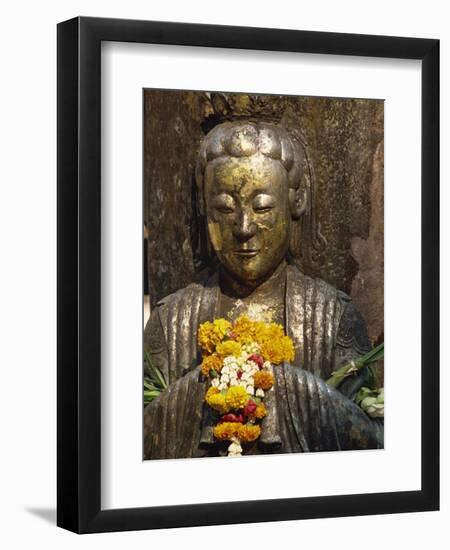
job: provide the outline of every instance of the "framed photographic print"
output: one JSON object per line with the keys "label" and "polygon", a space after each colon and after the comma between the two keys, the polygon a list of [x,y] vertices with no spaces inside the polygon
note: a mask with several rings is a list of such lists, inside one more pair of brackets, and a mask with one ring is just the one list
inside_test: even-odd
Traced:
{"label": "framed photographic print", "polygon": [[79,533],[434,510],[439,504],[439,427],[438,324],[439,44],[436,40],[156,22],[77,18],[58,25],[58,525]]}

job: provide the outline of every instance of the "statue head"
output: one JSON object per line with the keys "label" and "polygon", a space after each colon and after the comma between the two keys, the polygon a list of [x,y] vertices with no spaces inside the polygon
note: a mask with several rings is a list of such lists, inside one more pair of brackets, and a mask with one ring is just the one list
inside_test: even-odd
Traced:
{"label": "statue head", "polygon": [[210,242],[217,257],[228,273],[242,282],[254,284],[267,278],[278,266],[286,256],[289,249],[292,223],[300,219],[306,208],[308,196],[306,188],[301,185],[303,160],[302,153],[298,145],[290,136],[283,126],[270,123],[241,121],[222,123],[209,132],[202,142],[198,157],[196,175],[201,212],[206,218]]}

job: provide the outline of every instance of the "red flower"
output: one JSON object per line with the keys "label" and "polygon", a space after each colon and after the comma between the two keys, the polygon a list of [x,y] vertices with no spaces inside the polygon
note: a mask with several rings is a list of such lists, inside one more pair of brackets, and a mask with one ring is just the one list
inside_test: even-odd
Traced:
{"label": "red flower", "polygon": [[252,415],[255,411],[257,407],[256,403],[254,401],[250,399],[245,407],[243,411],[244,415],[247,416]]}
{"label": "red flower", "polygon": [[240,379],[241,379],[242,375],[243,375],[243,371],[241,370],[240,369],[237,373],[237,378]]}
{"label": "red flower", "polygon": [[247,359],[256,363],[260,369],[263,367],[263,366],[264,361],[261,355],[257,354],[253,354]]}
{"label": "red flower", "polygon": [[220,418],[221,423],[222,422],[236,422],[243,423],[244,421],[244,416],[241,414],[229,413],[224,415]]}

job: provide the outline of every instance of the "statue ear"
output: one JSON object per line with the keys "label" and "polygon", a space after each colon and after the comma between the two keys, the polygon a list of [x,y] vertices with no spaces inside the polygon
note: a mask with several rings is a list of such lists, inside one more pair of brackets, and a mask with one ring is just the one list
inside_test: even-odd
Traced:
{"label": "statue ear", "polygon": [[289,190],[289,201],[290,205],[291,215],[294,220],[298,220],[303,215],[306,210],[307,206],[308,198],[307,190],[300,185],[297,189],[291,188]]}

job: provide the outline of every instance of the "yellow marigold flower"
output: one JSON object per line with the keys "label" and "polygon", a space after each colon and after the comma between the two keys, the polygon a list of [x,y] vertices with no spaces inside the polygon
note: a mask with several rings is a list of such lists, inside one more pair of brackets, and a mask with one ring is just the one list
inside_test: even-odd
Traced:
{"label": "yellow marigold flower", "polygon": [[201,371],[204,376],[208,376],[211,370],[214,370],[219,373],[222,367],[222,363],[220,359],[217,355],[213,354],[214,355],[204,356],[201,366]]}
{"label": "yellow marigold flower", "polygon": [[257,343],[261,345],[268,337],[268,324],[263,322],[254,322],[254,337]]}
{"label": "yellow marigold flower", "polygon": [[232,325],[231,324],[228,320],[221,318],[214,320],[213,324],[215,328],[221,336],[222,338],[227,334],[229,330],[231,330]]}
{"label": "yellow marigold flower", "polygon": [[218,355],[224,357],[232,355],[236,357],[239,357],[242,351],[241,344],[237,342],[232,340],[228,340],[217,345],[216,350]]}
{"label": "yellow marigold flower", "polygon": [[246,389],[240,386],[231,386],[227,391],[225,397],[225,401],[228,408],[233,410],[237,410],[243,408],[247,403],[249,397],[248,396]]}
{"label": "yellow marigold flower", "polygon": [[284,330],[282,325],[280,324],[272,323],[268,325],[267,330],[267,338],[273,339],[277,339],[278,340],[284,337]]}
{"label": "yellow marigold flower", "polygon": [[255,339],[255,322],[251,321],[248,316],[240,316],[235,322],[233,326],[232,331],[235,336],[236,340],[241,343],[252,343]]}
{"label": "yellow marigold flower", "polygon": [[254,425],[249,424],[245,425],[239,424],[238,437],[241,442],[252,442],[259,438],[261,433],[261,429],[259,425],[256,424]]}
{"label": "yellow marigold flower", "polygon": [[221,330],[220,325],[219,326],[208,321],[199,325],[198,334],[198,343],[201,348],[209,353],[213,353],[217,345],[221,342],[224,337]]}
{"label": "yellow marigold flower", "polygon": [[220,440],[230,440],[238,436],[239,429],[241,425],[240,423],[232,422],[222,422],[214,427],[213,432],[215,437]]}
{"label": "yellow marigold flower", "polygon": [[262,370],[255,373],[254,378],[254,388],[260,388],[264,390],[269,390],[273,386],[274,380],[274,376],[268,371]]}
{"label": "yellow marigold flower", "polygon": [[205,401],[209,402],[208,401],[208,399],[214,395],[215,395],[221,392],[219,390],[217,387],[211,386],[207,391],[205,397]]}
{"label": "yellow marigold flower", "polygon": [[267,415],[267,411],[265,405],[262,403],[260,403],[256,408],[254,414],[255,418],[258,419],[262,419]]}
{"label": "yellow marigold flower", "polygon": [[229,412],[229,408],[226,402],[225,396],[220,393],[213,393],[206,397],[205,399],[209,406],[221,414],[225,414]]}
{"label": "yellow marigold flower", "polygon": [[281,338],[273,338],[265,339],[261,344],[261,353],[264,359],[273,363],[274,364],[278,364],[284,361],[292,362],[295,356],[293,342],[289,337],[285,336]]}

